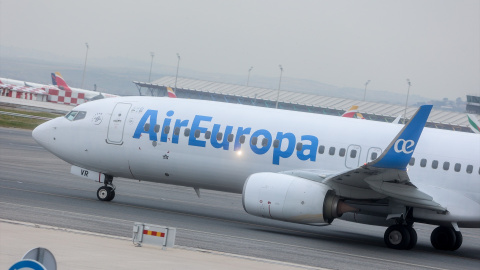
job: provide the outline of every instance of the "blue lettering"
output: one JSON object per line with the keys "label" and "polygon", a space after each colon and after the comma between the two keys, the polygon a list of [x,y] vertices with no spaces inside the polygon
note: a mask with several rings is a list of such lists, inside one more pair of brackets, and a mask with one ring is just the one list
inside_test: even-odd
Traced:
{"label": "blue lettering", "polygon": [[[160,141],[163,142],[167,142],[168,134],[167,135],[164,131],[167,126],[170,126],[171,120],[170,118],[165,118],[163,124],[163,129],[159,132],[161,132]],[[170,117],[174,114],[174,111],[171,110],[167,112],[167,116]]]}
{"label": "blue lettering", "polygon": [[179,138],[179,134],[175,134],[175,129],[176,131],[177,127],[180,129],[182,128],[180,127],[187,127],[188,125],[189,120],[182,120],[178,119],[175,121],[175,125],[172,138],[172,143],[178,144]]}
{"label": "blue lettering", "polygon": [[267,143],[264,147],[263,142],[263,138],[261,141],[260,138],[257,140],[257,144],[260,144],[261,146],[260,148],[250,143],[250,147],[255,154],[261,155],[266,153],[270,149],[272,142],[272,136],[269,131],[268,131],[264,129],[262,129],[255,131],[252,135],[252,137],[256,137],[263,136],[267,141]]}
{"label": "blue lettering", "polygon": [[246,135],[250,134],[251,130],[251,128],[247,128],[245,129],[242,127],[238,127],[235,139],[234,147],[234,151],[237,151],[241,149],[241,146],[240,139],[242,135]]}
{"label": "blue lettering", "polygon": [[[295,148],[296,138],[295,140],[295,135],[291,133],[288,133],[278,132],[276,138],[279,142],[279,146],[276,148],[274,148],[273,155],[273,164],[279,165],[279,163],[280,157],[285,158],[287,158],[291,156]],[[289,142],[285,151],[282,151],[282,144],[284,139],[285,139]]]}
{"label": "blue lettering", "polygon": [[[157,141],[157,134],[154,132],[154,128],[157,122],[157,117],[158,111],[154,110],[147,110],[140,120],[134,133],[133,138],[139,139],[142,133],[145,133],[149,134],[149,139],[152,141]],[[148,131],[144,131],[144,127],[146,123],[149,118],[150,118],[149,125],[150,123],[149,129]]]}
{"label": "blue lettering", "polygon": [[210,122],[212,118],[208,116],[196,115],[193,121],[190,134],[189,137],[189,145],[203,147],[205,147],[205,141],[198,140],[195,136],[196,131],[199,129],[200,133],[205,133],[208,129],[204,127],[200,127],[200,123],[201,121],[205,121]]}
{"label": "blue lettering", "polygon": [[[310,144],[303,144],[302,150],[301,151],[297,151],[297,157],[301,160],[308,160],[315,161],[316,159],[316,150],[318,147],[318,138],[314,136],[310,135],[303,135],[301,138],[302,141],[307,140],[311,142]],[[308,154],[305,154],[305,150],[306,152],[308,149]]]}
{"label": "blue lettering", "polygon": [[222,148],[222,146],[224,150],[228,150],[229,148],[229,144],[228,139],[227,141],[229,135],[232,134],[233,127],[231,126],[227,126],[225,130],[225,134],[223,134],[223,140],[219,143],[217,139],[217,134],[219,133],[220,125],[218,124],[216,124],[213,126],[212,133],[210,140],[211,144],[214,148]]}

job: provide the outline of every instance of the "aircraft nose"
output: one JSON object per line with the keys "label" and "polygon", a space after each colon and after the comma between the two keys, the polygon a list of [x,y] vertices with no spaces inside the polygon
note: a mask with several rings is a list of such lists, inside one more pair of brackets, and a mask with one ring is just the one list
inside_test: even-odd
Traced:
{"label": "aircraft nose", "polygon": [[50,141],[54,140],[52,136],[53,129],[54,129],[51,124],[52,119],[49,121],[44,123],[36,127],[32,132],[32,136],[37,143],[46,148]]}

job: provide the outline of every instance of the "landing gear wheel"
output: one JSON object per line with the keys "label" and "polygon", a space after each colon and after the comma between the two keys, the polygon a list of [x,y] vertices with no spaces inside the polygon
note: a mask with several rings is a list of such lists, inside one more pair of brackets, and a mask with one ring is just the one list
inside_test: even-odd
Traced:
{"label": "landing gear wheel", "polygon": [[456,238],[456,240],[454,246],[449,250],[453,251],[457,250],[462,245],[463,241],[463,237],[461,232],[459,231],[454,231]]}
{"label": "landing gear wheel", "polygon": [[406,248],[404,249],[408,250],[412,249],[416,244],[418,239],[417,234],[414,228],[410,226],[407,226],[406,228],[408,231],[410,235],[410,241]]}
{"label": "landing gear wheel", "polygon": [[391,225],[386,231],[384,235],[384,240],[386,245],[390,248],[399,250],[406,249],[410,242],[410,234],[408,230],[405,226],[399,225]]}
{"label": "landing gear wheel", "polygon": [[110,201],[114,198],[115,194],[115,192],[112,187],[106,186],[101,186],[97,191],[97,198],[101,201]]}
{"label": "landing gear wheel", "polygon": [[[455,249],[457,243],[456,234],[453,228],[440,226],[433,230],[431,236],[431,243],[434,248],[440,250],[455,250],[454,247]],[[457,248],[461,245],[461,242],[460,244]]]}

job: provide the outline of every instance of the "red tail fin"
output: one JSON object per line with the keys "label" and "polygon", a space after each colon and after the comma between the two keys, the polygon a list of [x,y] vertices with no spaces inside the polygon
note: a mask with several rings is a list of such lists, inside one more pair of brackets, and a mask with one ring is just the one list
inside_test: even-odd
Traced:
{"label": "red tail fin", "polygon": [[59,72],[54,72],[56,73],[52,73],[52,82],[59,88],[68,92],[72,91],[65,81]]}

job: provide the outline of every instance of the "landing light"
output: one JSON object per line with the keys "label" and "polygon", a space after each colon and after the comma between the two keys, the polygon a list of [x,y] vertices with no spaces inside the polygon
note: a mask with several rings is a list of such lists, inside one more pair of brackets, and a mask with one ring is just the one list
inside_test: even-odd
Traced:
{"label": "landing light", "polygon": [[237,155],[241,156],[242,155],[242,151],[239,151],[238,150]]}

